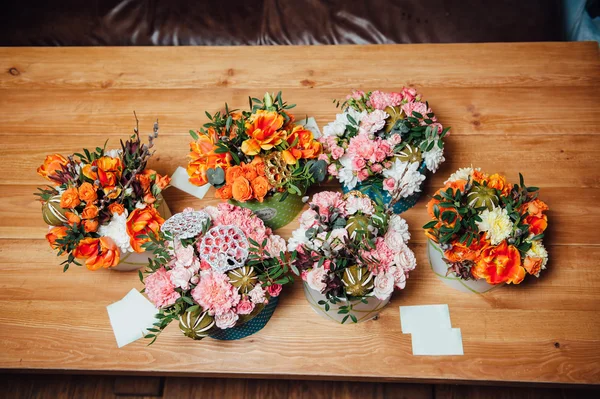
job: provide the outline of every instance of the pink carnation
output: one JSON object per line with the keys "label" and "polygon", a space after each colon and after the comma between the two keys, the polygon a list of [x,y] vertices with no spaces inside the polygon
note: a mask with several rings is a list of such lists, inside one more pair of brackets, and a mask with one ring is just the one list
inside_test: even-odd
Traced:
{"label": "pink carnation", "polygon": [[393,92],[389,93],[378,91],[373,91],[371,95],[367,104],[371,106],[376,109],[383,110],[390,105],[392,107],[400,105],[403,99],[402,93]]}
{"label": "pink carnation", "polygon": [[165,267],[162,267],[153,273],[147,276],[145,282],[145,291],[150,301],[158,308],[164,308],[173,305],[180,296],[180,294],[175,291],[175,287],[171,281],[170,277]]}
{"label": "pink carnation", "polygon": [[200,281],[196,287],[191,292],[193,298],[203,309],[208,310],[209,314],[214,315],[223,315],[237,305],[240,300],[240,296],[236,288],[229,283],[229,278],[225,275],[210,270],[202,273]]}
{"label": "pink carnation", "polygon": [[342,147],[335,145],[330,149],[332,158],[335,160],[336,160],[342,157],[343,156],[345,151],[344,150]]}
{"label": "pink carnation", "polygon": [[387,113],[377,108],[376,110],[368,114],[361,120],[360,124],[360,128],[367,132],[369,134],[375,133],[379,131],[384,127],[385,123],[385,119],[389,117]]}
{"label": "pink carnation", "polygon": [[319,208],[318,213],[322,216],[328,217],[330,212],[329,213],[329,208],[331,207],[340,209],[345,214],[345,202],[341,193],[337,192],[329,191],[323,191],[315,194],[312,199],[311,203]]}
{"label": "pink carnation", "polygon": [[381,164],[376,163],[376,164],[371,165],[371,171],[374,173],[378,173],[382,172],[383,168]]}
{"label": "pink carnation", "polygon": [[386,245],[384,237],[377,237],[375,244],[375,248],[369,251],[361,250],[361,256],[366,259],[374,261],[371,267],[371,272],[375,274],[382,272],[387,272],[389,268],[394,262],[395,253]]}

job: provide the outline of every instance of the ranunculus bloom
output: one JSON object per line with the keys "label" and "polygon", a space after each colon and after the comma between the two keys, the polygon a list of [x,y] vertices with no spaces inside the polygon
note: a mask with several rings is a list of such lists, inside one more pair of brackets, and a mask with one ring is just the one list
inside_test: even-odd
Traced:
{"label": "ranunculus bloom", "polygon": [[209,168],[213,169],[220,167],[226,170],[230,164],[230,153],[219,154],[215,153],[216,147],[214,143],[216,140],[216,133],[213,128],[208,128],[208,135],[201,134],[197,140],[190,143],[190,160],[187,169],[190,183],[199,186],[205,185],[208,181],[206,173]]}
{"label": "ranunculus bloom", "polygon": [[81,203],[78,192],[76,188],[69,188],[65,190],[61,196],[60,206],[64,209],[73,209],[77,207]]}
{"label": "ranunculus bloom", "polygon": [[52,180],[52,176],[55,176],[57,171],[61,171],[63,167],[68,164],[68,160],[59,154],[55,154],[46,156],[44,163],[38,167],[37,172],[39,175],[51,181],[56,185],[60,184]]}
{"label": "ranunculus bloom", "polygon": [[175,291],[175,287],[171,281],[168,273],[164,267],[162,267],[153,273],[147,276],[144,283],[145,285],[145,292],[151,302],[158,308],[164,308],[173,305],[180,296],[180,294]]}
{"label": "ranunculus bloom", "polygon": [[487,186],[498,190],[505,196],[509,194],[512,188],[510,184],[509,184],[504,176],[496,173],[497,174],[490,175],[487,180]]}
{"label": "ranunculus bloom", "polygon": [[479,259],[471,271],[474,276],[479,279],[484,279],[490,284],[510,283],[515,284],[519,284],[523,279],[525,275],[525,270],[521,264],[521,258],[518,249],[513,246],[509,245],[504,240],[499,246],[489,246],[482,251]]}
{"label": "ranunculus bloom", "polygon": [[53,249],[60,249],[61,245],[55,242],[59,239],[66,237],[67,233],[67,227],[65,226],[57,226],[52,228],[51,228],[45,236],[50,245]]}
{"label": "ranunculus bloom", "polygon": [[266,175],[265,168],[264,160],[259,156],[255,156],[250,164],[254,166],[254,167],[256,171],[259,176],[264,176]]}
{"label": "ranunculus bloom", "polygon": [[233,184],[233,183],[238,177],[243,176],[244,176],[244,172],[241,166],[240,165],[236,165],[228,168],[226,172],[226,182],[229,184]]}
{"label": "ranunculus bloom", "polygon": [[74,256],[79,259],[85,259],[85,265],[90,270],[96,270],[100,268],[107,268],[116,266],[119,262],[120,258],[120,253],[118,247],[111,238],[107,237],[95,238],[87,237],[80,241],[77,247],[73,252]]}
{"label": "ranunculus bloom", "polygon": [[236,201],[245,202],[253,198],[253,194],[252,189],[248,180],[244,177],[240,176],[233,181],[232,188],[232,196]]}
{"label": "ranunculus bloom", "polygon": [[258,175],[257,171],[256,171],[255,167],[250,164],[243,164],[243,162],[241,166],[242,168],[243,174],[246,179],[250,181],[254,180]]}
{"label": "ranunculus bloom", "polygon": [[286,133],[282,128],[284,120],[283,116],[275,111],[259,110],[250,116],[250,120],[246,124],[246,132],[249,138],[242,143],[242,152],[247,155],[257,155],[261,150],[269,150],[278,145],[286,138]]}
{"label": "ranunculus bloom", "polygon": [[96,190],[93,185],[88,182],[84,182],[79,188],[78,190],[79,198],[83,201],[87,202],[88,203],[92,203],[96,201],[97,199],[97,194]]}
{"label": "ranunculus bloom", "polygon": [[265,177],[259,176],[251,182],[251,187],[253,191],[254,196],[259,202],[263,202],[264,198],[268,192],[270,186],[268,181]]}
{"label": "ranunculus bloom", "polygon": [[164,220],[153,206],[147,206],[142,209],[135,209],[129,216],[127,220],[127,232],[130,237],[131,246],[134,250],[134,251],[139,253],[144,252],[142,245],[151,240],[148,238],[142,238],[141,235],[147,235],[151,233],[156,234],[164,222]]}
{"label": "ranunculus bloom", "polygon": [[112,214],[116,213],[119,215],[123,214],[125,211],[123,204],[114,202],[116,203],[114,203],[110,204],[108,208],[111,213]]}

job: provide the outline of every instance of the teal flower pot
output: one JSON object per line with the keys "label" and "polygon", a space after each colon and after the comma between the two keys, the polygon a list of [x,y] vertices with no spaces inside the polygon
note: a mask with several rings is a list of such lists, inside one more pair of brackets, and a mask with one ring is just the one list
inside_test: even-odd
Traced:
{"label": "teal flower pot", "polygon": [[227,329],[221,330],[209,335],[211,338],[219,340],[238,340],[254,334],[264,328],[267,323],[270,319],[274,312],[278,302],[278,297],[271,297],[268,304],[264,308],[258,315],[242,325]]}
{"label": "teal flower pot", "polygon": [[244,202],[240,202],[233,200],[228,200],[231,204],[252,210],[258,217],[262,219],[266,226],[276,230],[288,224],[296,218],[304,206],[301,196],[289,194],[284,201],[280,201],[283,193],[277,193],[271,196],[266,197],[262,203],[255,200]]}

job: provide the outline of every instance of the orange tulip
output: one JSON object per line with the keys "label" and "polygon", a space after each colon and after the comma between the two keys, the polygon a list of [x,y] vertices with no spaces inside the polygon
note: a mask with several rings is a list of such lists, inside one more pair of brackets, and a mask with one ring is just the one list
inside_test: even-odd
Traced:
{"label": "orange tulip", "polygon": [[518,284],[524,279],[525,271],[521,263],[521,258],[518,249],[513,246],[509,245],[504,241],[497,246],[489,246],[482,251],[479,259],[471,271],[474,276],[479,279],[484,279],[490,284],[499,284],[501,283]]}
{"label": "orange tulip", "polygon": [[312,132],[300,125],[294,127],[287,139],[288,145],[293,146],[283,152],[289,152],[293,157],[295,161],[290,163],[290,159],[286,159],[287,154],[283,156],[287,164],[295,164],[298,159],[310,159],[315,158],[321,153],[321,144],[315,140]]}
{"label": "orange tulip", "polygon": [[216,146],[214,144],[217,139],[215,130],[210,128],[207,135],[201,134],[198,140],[190,143],[190,152],[189,156],[191,159],[188,164],[187,171],[190,183],[199,186],[207,184],[208,180],[206,173],[209,168],[214,169],[221,166],[226,172],[230,164],[231,158],[229,153],[219,154],[215,153]]}
{"label": "orange tulip", "polygon": [[120,260],[120,253],[118,248],[114,241],[108,237],[95,238],[87,237],[80,241],[77,247],[73,252],[74,256],[79,259],[85,259],[85,264],[88,269],[93,271],[102,268],[107,268],[116,266]]}
{"label": "orange tulip", "polygon": [[88,182],[84,182],[79,188],[78,190],[79,198],[83,201],[90,203],[94,203],[97,199],[97,195],[96,190],[93,185]]}
{"label": "orange tulip", "polygon": [[267,194],[270,187],[268,180],[262,176],[258,176],[251,182],[251,186],[254,196],[259,202],[263,202],[264,198]]}
{"label": "orange tulip", "polygon": [[468,248],[465,244],[458,242],[452,242],[452,247],[448,250],[444,251],[444,257],[452,262],[460,262],[466,260],[472,261],[476,261],[480,256],[481,251],[488,246],[488,242],[485,240],[484,235],[481,235],[479,240],[474,240]]}
{"label": "orange tulip", "polygon": [[142,245],[151,240],[148,238],[143,238],[139,236],[151,234],[149,233],[157,234],[161,226],[164,222],[164,220],[153,206],[147,206],[142,209],[135,209],[129,216],[127,220],[127,230],[130,240],[131,245],[135,252],[139,253],[144,252]]}
{"label": "orange tulip", "polygon": [[241,176],[234,180],[232,187],[232,195],[235,200],[241,202],[245,202],[253,198],[253,193],[249,181],[245,177]]}
{"label": "orange tulip", "polygon": [[67,233],[68,230],[66,226],[58,226],[50,229],[46,236],[45,236],[50,245],[53,249],[61,249],[62,245],[58,244],[56,241],[65,237],[66,237]]}
{"label": "orange tulip", "polygon": [[108,156],[104,156],[94,161],[98,169],[97,171],[98,179],[102,187],[107,188],[111,188],[116,186],[120,181],[123,168],[122,162],[120,158],[113,158]]}
{"label": "orange tulip", "polygon": [[60,206],[64,209],[73,209],[80,205],[81,201],[80,201],[78,192],[76,188],[69,188],[63,192],[61,196]]}
{"label": "orange tulip", "polygon": [[161,191],[167,188],[171,182],[171,178],[168,175],[162,176],[157,173],[156,176],[155,180],[155,184]]}
{"label": "orange tulip", "polygon": [[543,214],[539,217],[531,215],[525,217],[524,222],[525,224],[529,225],[529,233],[535,236],[540,234],[544,232],[548,225],[547,219],[547,215]]}
{"label": "orange tulip", "polygon": [[56,171],[60,171],[68,164],[68,160],[59,154],[55,154],[46,156],[44,163],[38,167],[37,172],[39,175],[54,183],[56,185],[60,184],[52,180],[52,176],[56,176]]}
{"label": "orange tulip", "polygon": [[250,137],[242,143],[241,151],[248,155],[257,155],[261,150],[269,150],[278,145],[286,138],[286,133],[282,128],[284,120],[283,116],[275,111],[259,110],[250,116],[249,122],[246,123],[246,134]]}
{"label": "orange tulip", "polygon": [[548,210],[549,208],[547,204],[537,198],[523,205],[524,210],[526,210],[529,215],[532,215],[538,217],[542,217],[543,212]]}

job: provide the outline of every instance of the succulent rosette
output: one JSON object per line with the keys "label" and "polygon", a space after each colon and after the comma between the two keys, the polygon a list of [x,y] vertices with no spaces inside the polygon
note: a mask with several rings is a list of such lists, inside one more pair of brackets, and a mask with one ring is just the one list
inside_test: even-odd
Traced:
{"label": "succulent rosette", "polygon": [[118,149],[107,151],[106,144],[91,151],[87,149],[65,157],[59,154],[49,155],[37,170],[38,174],[49,181],[50,185],[39,189],[38,195],[42,204],[42,217],[50,227],[46,237],[52,248],[57,250],[59,256],[67,257],[62,263],[65,272],[71,264],[80,265],[84,263],[89,270],[108,268],[124,270],[143,267],[148,260],[143,255],[143,244],[148,241],[147,234],[157,232],[164,221],[163,216],[170,216],[161,194],[170,184],[170,179],[147,167],[147,163],[153,153],[154,140],[158,135],[158,123],[155,123],[147,145],[141,142],[137,124],[132,136]]}
{"label": "succulent rosette", "polygon": [[444,159],[444,146],[443,139],[451,128],[442,126],[429,106],[414,89],[405,87],[399,92],[388,93],[377,91],[369,92],[353,91],[342,104],[336,103],[344,112],[337,115],[335,120],[324,127],[321,142],[328,161],[328,173],[338,179],[343,186],[345,192],[357,189],[368,195],[373,199],[388,204],[395,213],[401,213],[414,205],[420,196],[422,183],[425,179],[426,171],[435,173]]}
{"label": "succulent rosette", "polygon": [[145,247],[156,255],[150,262],[145,275],[140,271],[140,279],[145,283],[145,292],[150,301],[159,309],[158,321],[146,336],[153,342],[170,322],[178,319],[180,329],[184,335],[197,340],[210,336],[214,338],[227,340],[243,338],[260,330],[267,322],[274,311],[282,286],[293,280],[287,274],[290,262],[285,240],[271,231],[251,210],[222,202],[217,207],[209,206],[198,212],[189,208],[167,220],[157,235],[151,235]]}
{"label": "succulent rosette", "polygon": [[338,192],[322,192],[314,195],[307,210],[300,216],[300,227],[294,231],[288,242],[288,250],[293,253],[293,271],[303,277],[307,298],[316,311],[341,323],[345,323],[349,319],[355,323],[375,317],[378,311],[389,301],[394,289],[404,289],[410,271],[416,267],[416,258],[407,245],[410,235],[406,221],[376,204],[367,196],[357,191],[352,191],[344,195]]}
{"label": "succulent rosette", "polygon": [[527,275],[539,276],[546,267],[548,254],[542,242],[548,223],[548,205],[538,198],[538,187],[526,187],[521,174],[519,184],[512,184],[501,174],[487,174],[476,168],[469,167],[460,169],[451,175],[443,187],[437,191],[427,205],[427,210],[432,220],[424,225],[425,233],[430,240],[430,261],[433,254],[437,260],[432,266],[440,268],[441,277],[466,282],[479,281],[491,286],[502,284],[520,284]]}
{"label": "succulent rosette", "polygon": [[248,111],[230,110],[226,103],[224,111],[219,111],[212,115],[206,112],[209,121],[199,131],[190,131],[193,140],[190,144],[190,159],[187,169],[190,183],[199,186],[209,184],[216,188],[215,197],[253,210],[271,227],[276,229],[292,221],[303,207],[301,198],[312,183],[324,181],[326,174],[326,162],[320,158],[322,145],[305,126],[296,123],[293,115],[288,111],[296,105],[283,102],[280,91],[276,96],[266,93],[262,100],[255,98],[249,98],[250,107]]}

